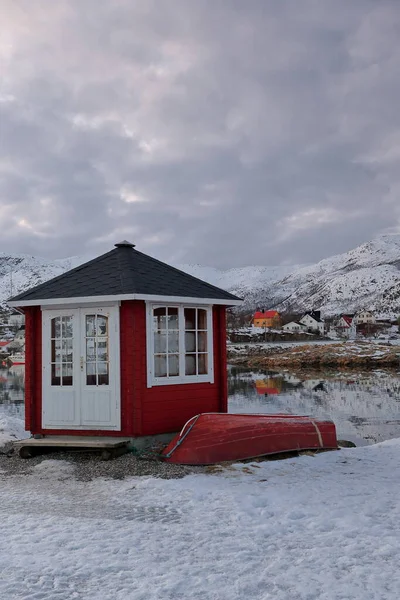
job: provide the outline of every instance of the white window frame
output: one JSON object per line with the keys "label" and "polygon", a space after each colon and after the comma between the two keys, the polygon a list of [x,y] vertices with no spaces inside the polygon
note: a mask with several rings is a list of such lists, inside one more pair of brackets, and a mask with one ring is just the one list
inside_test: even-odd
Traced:
{"label": "white window frame", "polygon": [[[166,303],[160,302],[154,303],[146,302],[146,338],[147,360],[147,387],[183,384],[204,383],[214,383],[214,367],[213,344],[213,314],[212,305],[207,305],[184,303]],[[157,308],[178,308],[179,338],[179,376],[165,377],[155,377],[153,372],[154,368],[154,351],[153,310]],[[185,369],[185,344],[184,311],[185,308],[196,308],[206,310],[207,318],[208,373],[203,375],[184,375]]]}

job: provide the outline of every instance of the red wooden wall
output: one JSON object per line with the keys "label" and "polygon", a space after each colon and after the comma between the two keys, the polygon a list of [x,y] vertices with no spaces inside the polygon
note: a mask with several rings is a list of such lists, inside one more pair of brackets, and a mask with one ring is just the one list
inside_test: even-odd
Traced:
{"label": "red wooden wall", "polygon": [[25,413],[26,429],[33,434],[122,436],[126,437],[174,432],[179,430],[189,418],[201,412],[227,412],[226,336],[225,307],[214,306],[213,311],[214,361],[214,383],[184,384],[161,386],[147,388],[146,344],[146,322],[145,303],[141,301],[126,301],[121,303],[120,313],[121,387],[121,431],[87,430],[45,430],[41,428],[42,412],[42,328],[40,307],[30,307],[25,309],[26,321],[26,336]]}
{"label": "red wooden wall", "polygon": [[26,430],[36,433],[41,424],[41,417],[38,419],[38,410],[41,413],[42,377],[42,328],[41,311],[40,307],[29,307],[24,309],[25,317],[25,426]]}
{"label": "red wooden wall", "polygon": [[146,342],[146,325],[145,302],[134,301],[127,307],[122,306],[121,317],[121,330],[128,330],[124,320],[128,320],[133,311],[133,330],[130,343],[133,343],[133,357],[121,368],[131,370],[130,376],[130,384],[133,388],[133,431],[134,435],[149,435],[177,431],[193,416],[201,412],[227,412],[226,340],[225,317],[225,307],[214,306],[213,310],[214,358],[214,383],[183,384],[147,387]]}

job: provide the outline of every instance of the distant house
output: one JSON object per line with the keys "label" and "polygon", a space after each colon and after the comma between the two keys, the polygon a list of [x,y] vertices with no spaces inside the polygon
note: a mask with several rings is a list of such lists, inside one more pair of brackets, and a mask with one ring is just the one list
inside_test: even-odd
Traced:
{"label": "distant house", "polygon": [[303,317],[299,321],[299,323],[305,326],[306,330],[310,332],[318,333],[323,336],[325,328],[325,324],[321,317],[321,311],[311,311],[305,313]]}
{"label": "distant house", "polygon": [[281,323],[281,317],[278,311],[272,310],[263,310],[255,312],[253,319],[253,323],[254,327],[271,328],[275,328],[280,327]]}
{"label": "distant house", "polygon": [[337,325],[338,329],[339,328],[347,329],[351,327],[353,321],[354,315],[355,314],[343,314],[339,319]]}
{"label": "distant house", "polygon": [[371,311],[363,310],[362,310],[355,315],[354,320],[357,326],[358,325],[376,324],[376,319],[374,315]]}
{"label": "distant house", "polygon": [[349,339],[350,337],[354,338],[356,334],[356,325],[354,317],[354,314],[342,314],[337,322],[336,326],[336,330],[338,334]]}
{"label": "distant house", "polygon": [[293,321],[289,322],[284,325],[282,327],[283,330],[289,332],[299,332],[304,331],[306,330],[306,326],[299,322]]}

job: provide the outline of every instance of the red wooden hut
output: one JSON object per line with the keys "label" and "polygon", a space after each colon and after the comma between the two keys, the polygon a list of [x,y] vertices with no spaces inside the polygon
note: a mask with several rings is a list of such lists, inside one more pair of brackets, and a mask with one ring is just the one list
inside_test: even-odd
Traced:
{"label": "red wooden hut", "polygon": [[136,250],[133,244],[123,240],[109,252],[11,299],[9,304],[22,310],[26,318],[26,429],[36,436],[121,436],[130,438],[178,431],[189,418],[201,412],[227,412],[227,398],[225,308],[242,302],[234,295],[193,277]]}

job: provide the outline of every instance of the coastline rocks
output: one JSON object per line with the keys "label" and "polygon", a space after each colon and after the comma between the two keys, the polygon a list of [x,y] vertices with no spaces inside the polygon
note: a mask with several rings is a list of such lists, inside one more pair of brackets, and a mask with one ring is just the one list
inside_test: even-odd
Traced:
{"label": "coastline rocks", "polygon": [[343,448],[355,448],[356,446],[356,444],[350,441],[346,440],[337,440],[338,447]]}
{"label": "coastline rocks", "polygon": [[285,348],[281,346],[275,347],[250,345],[240,348],[240,352],[236,351],[235,347],[231,348],[229,354],[229,363],[251,367],[280,368],[284,367],[297,368],[321,368],[340,367],[346,369],[363,367],[367,369],[379,366],[400,368],[400,347],[368,342],[350,342],[346,343],[319,344],[304,344]]}

